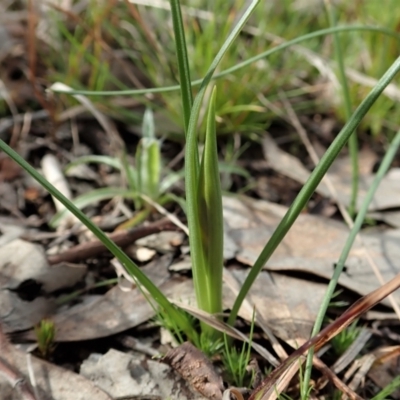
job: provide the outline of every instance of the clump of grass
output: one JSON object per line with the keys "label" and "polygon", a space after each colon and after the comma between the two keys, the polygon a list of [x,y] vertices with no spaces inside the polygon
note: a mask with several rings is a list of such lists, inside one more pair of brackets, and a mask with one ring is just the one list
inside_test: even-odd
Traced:
{"label": "clump of grass", "polygon": [[248,369],[251,353],[251,345],[253,337],[255,320],[255,314],[254,311],[249,336],[249,342],[243,342],[241,350],[231,344],[225,333],[224,336],[224,347],[222,355],[222,360],[228,377],[228,381],[235,385],[237,387],[252,387],[252,383],[254,378],[254,371],[248,371]]}
{"label": "clump of grass", "polygon": [[[186,337],[186,332],[182,331],[182,329],[173,317],[172,317],[164,310],[160,308],[155,307],[156,315],[154,318],[155,323],[161,327],[162,327],[171,333],[176,343],[181,344],[185,343]],[[186,313],[186,317],[190,324],[194,327],[197,325],[197,321],[191,315]],[[201,347],[201,342],[200,337],[196,344]]]}
{"label": "clump of grass", "polygon": [[[135,5],[128,2],[109,2],[101,6],[96,2],[90,2],[88,7],[73,19],[63,14],[57,22],[63,48],[62,55],[58,50],[50,60],[51,79],[60,81],[79,89],[84,87],[94,90],[126,89],[133,86],[140,88],[140,80],[156,88],[175,85],[178,67],[174,54],[174,29],[164,22],[171,19],[171,11],[156,5],[148,7]],[[216,112],[220,120],[218,134],[261,132],[276,115],[260,99],[260,94],[269,102],[279,107],[279,92],[284,89],[295,110],[305,113],[324,113],[334,110],[339,119],[345,121],[348,117],[348,106],[344,107],[342,102],[331,101],[331,97],[323,96],[323,102],[318,96],[309,96],[310,86],[320,79],[320,73],[314,66],[312,59],[305,57],[303,52],[292,49],[282,54],[276,54],[251,64],[244,69],[230,73],[220,85],[218,98],[216,102]],[[236,40],[235,47],[228,49],[218,68],[225,70],[264,51],[278,40],[289,40],[326,27],[327,22],[322,8],[306,5],[297,9],[293,3],[276,0],[262,4],[253,12],[250,23]],[[211,61],[240,15],[243,1],[237,0],[227,3],[222,0],[215,0],[212,10],[204,0],[182,8],[182,25],[186,33],[187,53],[191,63],[191,73],[194,78],[205,76]],[[359,78],[348,79],[347,97],[350,104],[358,104],[369,92],[368,78],[380,76],[397,57],[398,38],[390,37],[376,32],[361,36],[355,33],[348,33],[341,36],[341,45],[344,64],[364,73]],[[337,26],[351,23],[384,27],[396,33],[398,16],[390,1],[380,6],[377,13],[376,0],[365,0],[362,4],[344,3],[335,9]],[[382,128],[390,122],[395,123],[400,108],[389,99],[382,96],[362,123],[363,127],[369,129],[376,135],[380,135]],[[166,91],[157,95],[156,110],[177,125],[178,130],[169,132],[170,136],[182,139],[184,128],[180,112],[180,97],[178,91]],[[308,42],[307,49],[314,53],[314,59],[319,58],[326,63],[328,69],[335,70],[335,55],[328,38],[318,37]],[[114,117],[133,121],[138,119],[131,111],[111,104],[105,97],[98,97],[97,101],[109,110]],[[136,80],[129,74],[122,80],[117,75],[127,70],[134,70],[140,78]],[[148,105],[148,98],[142,97],[140,101]],[[103,18],[112,10],[112,18]],[[110,65],[119,67],[110,69]]]}
{"label": "clump of grass", "polygon": [[247,343],[243,343],[241,351],[234,346],[228,345],[226,342],[225,346],[225,350],[222,358],[225,370],[228,377],[227,380],[229,382],[233,385],[237,387],[251,387],[253,379],[254,378],[253,373],[247,371],[247,367],[250,359],[250,350],[248,347]]}
{"label": "clump of grass", "polygon": [[350,326],[343,330],[332,339],[331,342],[332,347],[336,355],[341,356],[351,345],[357,337],[361,331],[361,327],[358,325],[358,321],[354,321]]}
{"label": "clump of grass", "polygon": [[220,355],[223,350],[224,346],[224,341],[223,341],[219,338],[215,340],[210,340],[210,337],[206,334],[202,333],[200,336],[200,347],[199,347],[203,353],[207,356],[211,358],[213,358],[219,355]]}

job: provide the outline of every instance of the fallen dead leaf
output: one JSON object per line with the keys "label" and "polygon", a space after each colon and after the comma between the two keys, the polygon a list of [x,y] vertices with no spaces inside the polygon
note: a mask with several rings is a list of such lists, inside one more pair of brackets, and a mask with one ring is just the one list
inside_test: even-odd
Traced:
{"label": "fallen dead leaf", "polygon": [[368,217],[376,220],[384,222],[390,226],[397,228],[400,228],[400,211],[384,210],[383,211],[379,211],[371,212],[367,214]]}
{"label": "fallen dead leaf", "polygon": [[[257,278],[250,291],[247,298],[256,308],[257,312],[263,319],[274,334],[291,345],[292,347],[296,348],[309,338],[322,300],[326,290],[326,285],[319,283],[301,280],[302,279],[286,276],[281,274],[262,271]],[[239,269],[230,271],[241,287],[247,275],[247,271]],[[252,310],[247,308],[242,307],[239,313],[241,317],[250,322],[252,321]],[[235,296],[231,294],[226,296],[224,303],[228,306],[232,307]]]}
{"label": "fallen dead leaf", "polygon": [[[286,176],[290,177],[300,183],[304,184],[310,176],[310,171],[295,157],[281,150],[270,136],[267,134],[263,140],[263,147],[264,155],[272,168]],[[369,211],[374,211],[400,207],[400,198],[398,195],[400,188],[400,168],[391,168],[382,181],[369,207]],[[335,188],[340,202],[347,206],[349,205],[351,196],[351,162],[349,156],[344,156],[335,160],[328,172],[329,177],[332,183]],[[377,160],[376,154],[368,150],[364,149],[359,152],[359,183],[357,204],[359,208],[374,178],[373,169]],[[331,193],[323,181],[315,191],[326,197],[331,198]]]}
{"label": "fallen dead leaf", "polygon": [[147,398],[149,397],[162,400],[167,398],[175,400],[205,400],[203,396],[193,392],[188,386],[186,382],[168,366],[159,362],[137,357],[111,349],[105,355],[93,354],[81,364],[80,374],[88,379],[115,399],[120,398]]}
{"label": "fallen dead leaf", "polygon": [[[39,359],[31,355],[32,372],[36,382],[37,390],[41,400],[86,400],[90,399],[103,400],[113,400],[110,396],[87,379],[82,376]],[[27,354],[10,345],[7,351],[2,351],[1,357],[22,374],[27,381],[29,382]],[[14,400],[20,400],[20,396],[1,375],[0,377],[0,387],[1,399]]]}
{"label": "fallen dead leaf", "polygon": [[[391,347],[386,347],[373,352],[376,354],[377,358],[375,362],[372,366],[368,373],[368,377],[378,386],[382,389],[391,383],[395,378],[399,376],[399,366],[400,346],[393,346]],[[394,399],[400,399],[400,389],[396,389],[390,396]]]}
{"label": "fallen dead leaf", "polygon": [[42,297],[38,297],[31,301],[25,301],[21,299],[17,293],[6,289],[0,290],[0,317],[3,324],[3,328],[6,333],[14,332],[29,329],[38,323],[43,319],[52,315],[55,309],[55,305],[53,300]]}
{"label": "fallen dead leaf", "polygon": [[[69,186],[69,184],[63,172],[62,167],[58,159],[52,154],[46,154],[41,161],[41,166],[43,175],[48,181],[50,183],[64,195],[68,200],[72,200],[72,192]],[[67,228],[72,226],[73,224],[80,223],[79,219],[71,213],[67,212],[62,219],[59,225],[59,230],[64,230]],[[54,205],[55,205],[57,212],[61,213],[66,210],[66,207],[58,200],[52,195]]]}
{"label": "fallen dead leaf", "polygon": [[184,236],[182,232],[178,231],[163,231],[138,239],[135,243],[136,246],[150,248],[162,253],[166,253],[175,250],[175,248],[181,244]]}
{"label": "fallen dead leaf", "polygon": [[47,261],[46,256],[42,247],[20,239],[15,239],[0,247],[0,315],[4,324],[5,332],[11,332],[28,329],[35,325],[42,319],[51,315],[55,307],[53,298],[36,296],[29,301],[22,299],[17,292],[24,283],[32,283],[45,292],[50,293],[62,288],[72,286],[81,279],[86,272],[86,266],[63,263],[50,267]]}
{"label": "fallen dead leaf", "polygon": [[[60,309],[52,318],[57,330],[56,341],[71,341],[86,340],[104,337],[127,330],[147,321],[155,316],[155,312],[137,287],[130,291],[123,291],[117,284],[104,295],[85,297],[83,302],[66,309]],[[182,281],[171,279],[168,268],[172,258],[171,254],[167,254],[142,268],[143,272],[169,297],[180,299],[194,298],[193,287],[191,280]],[[35,334],[31,331],[21,335],[26,339],[34,339]]]}
{"label": "fallen dead leaf", "polygon": [[19,225],[10,219],[9,219],[2,217],[0,220],[0,248],[13,240],[18,238],[25,233],[26,229],[23,226]]}
{"label": "fallen dead leaf", "polygon": [[22,283],[28,280],[32,280],[42,285],[42,289],[48,293],[67,287],[73,286],[76,282],[80,281],[86,272],[86,266],[82,264],[61,263],[50,267],[47,261],[47,258],[43,249],[40,245],[30,243],[21,239],[16,239],[0,248],[0,272],[3,277],[7,279],[7,282],[3,281],[1,287],[11,289],[15,289]]}
{"label": "fallen dead leaf", "polygon": [[[342,223],[319,216],[302,214],[294,224],[267,264],[264,268],[273,271],[296,271],[310,273],[329,280],[332,276],[335,264],[338,260],[349,232],[347,227]],[[229,228],[227,233],[237,245],[239,249],[236,254],[237,261],[252,266],[283,216],[288,211],[286,207],[264,201],[255,200],[245,197],[224,197],[224,215],[225,221]],[[400,237],[400,230],[389,230],[379,233],[361,234],[363,241],[374,261],[379,267],[385,281],[388,281],[400,272],[400,249],[398,245]],[[338,281],[341,285],[362,295],[365,295],[377,288],[377,279],[365,257],[364,253],[360,245],[355,244],[352,249],[346,262],[346,269]],[[400,303],[400,292],[392,294]],[[389,301],[385,299],[383,303],[390,306]]]}
{"label": "fallen dead leaf", "polygon": [[0,189],[0,197],[1,201],[0,204],[0,208],[1,210],[10,211],[16,211],[18,207],[18,202],[19,198],[16,190],[11,183],[7,182],[1,182]]}

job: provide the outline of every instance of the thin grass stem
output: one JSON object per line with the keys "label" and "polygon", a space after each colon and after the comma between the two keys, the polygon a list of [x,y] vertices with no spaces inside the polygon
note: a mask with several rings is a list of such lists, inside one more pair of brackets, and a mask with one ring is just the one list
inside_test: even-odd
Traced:
{"label": "thin grass stem", "polygon": [[193,100],[191,84],[190,73],[185,35],[180,4],[180,0],[170,0],[171,12],[173,23],[174,34],[176,50],[177,54],[176,58],[178,63],[178,69],[180,77],[180,86],[182,102],[184,122],[185,134],[187,133]]}
{"label": "thin grass stem", "polygon": [[[358,141],[356,129],[349,139],[348,145],[351,161],[351,172],[352,170],[351,182],[352,182],[349,208],[348,212],[353,219],[356,212],[358,189],[359,172],[358,161]],[[335,56],[338,67],[338,73],[343,95],[345,116],[346,120],[350,118],[352,113],[352,109],[349,86],[345,71],[342,48],[340,40],[340,36],[338,32],[333,33]],[[331,28],[337,25],[334,7],[330,0],[325,0],[326,7]]]}
{"label": "thin grass stem", "polygon": [[[341,26],[322,29],[293,39],[280,44],[273,48],[259,54],[233,66],[217,74],[213,75],[212,79],[216,80],[231,74],[256,62],[277,52],[288,48],[292,46],[314,38],[331,34],[338,32],[352,32],[357,31],[376,32],[388,36],[390,36],[400,41],[400,34],[384,28],[380,27],[360,25],[350,25],[346,26]],[[68,91],[57,89],[55,90],[50,87],[48,90],[58,93],[76,94],[80,94],[88,96],[106,96],[143,95],[153,93],[163,93],[181,90],[179,85],[174,85],[157,88],[152,88],[128,90],[100,91],[74,90]],[[199,79],[191,82],[192,86],[200,86],[204,79]]]}

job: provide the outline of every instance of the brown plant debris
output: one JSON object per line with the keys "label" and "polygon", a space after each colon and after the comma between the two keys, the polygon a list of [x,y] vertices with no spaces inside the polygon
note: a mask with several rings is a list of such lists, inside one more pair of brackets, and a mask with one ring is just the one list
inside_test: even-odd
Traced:
{"label": "brown plant debris", "polygon": [[164,356],[162,360],[173,368],[201,394],[210,399],[221,400],[222,398],[223,384],[221,377],[216,373],[212,364],[201,351],[188,342],[186,342],[181,345],[171,350]]}

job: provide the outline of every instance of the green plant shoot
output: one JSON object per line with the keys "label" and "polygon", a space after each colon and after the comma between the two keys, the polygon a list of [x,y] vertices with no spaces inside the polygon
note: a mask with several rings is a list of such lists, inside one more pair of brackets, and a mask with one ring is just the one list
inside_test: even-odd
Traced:
{"label": "green plant shoot", "polygon": [[37,340],[38,347],[39,351],[43,358],[47,359],[50,355],[54,349],[55,331],[55,327],[54,322],[48,319],[43,319],[34,329]]}
{"label": "green plant shoot", "polygon": [[[218,162],[216,134],[215,109],[216,91],[214,87],[209,104],[206,131],[205,143],[197,179],[193,180],[198,185],[195,189],[196,193],[196,200],[193,205],[195,211],[188,214],[188,221],[190,228],[190,240],[195,290],[199,308],[213,314],[222,312],[222,282],[223,260],[223,223],[222,198]],[[208,332],[212,337],[218,333],[207,325],[202,324],[203,332]]]}
{"label": "green plant shoot", "polygon": [[146,195],[153,200],[157,200],[160,194],[161,170],[161,161],[160,144],[155,135],[154,120],[152,111],[150,109],[146,109],[144,116],[142,130],[143,137],[140,142],[137,148],[136,155],[137,185],[140,192]]}
{"label": "green plant shoot", "polygon": [[[112,187],[102,188],[93,190],[75,198],[74,203],[80,210],[90,204],[119,196],[133,201],[135,206],[136,216],[126,223],[125,227],[131,227],[139,223],[148,216],[152,209],[147,202],[143,200],[142,195],[146,196],[156,203],[163,205],[168,202],[175,201],[182,205],[183,200],[172,195],[167,192],[175,183],[182,179],[182,172],[164,171],[163,177],[161,173],[163,164],[161,156],[160,141],[155,137],[154,119],[152,111],[148,108],[145,112],[142,127],[142,138],[137,146],[136,157],[136,167],[130,164],[125,150],[120,157],[114,157],[97,155],[85,156],[79,158],[71,162],[65,169],[67,171],[76,166],[89,163],[104,164],[109,166],[121,172],[125,178],[128,188]],[[56,214],[50,222],[51,226],[56,227],[69,211],[65,210]]]}

